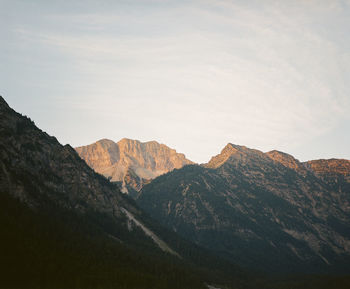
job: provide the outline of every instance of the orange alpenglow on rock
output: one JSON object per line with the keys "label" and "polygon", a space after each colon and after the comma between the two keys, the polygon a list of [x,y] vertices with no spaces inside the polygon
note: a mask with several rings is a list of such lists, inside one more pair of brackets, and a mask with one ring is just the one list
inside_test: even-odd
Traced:
{"label": "orange alpenglow on rock", "polygon": [[138,192],[141,189],[143,184],[156,177],[189,164],[193,164],[193,162],[187,159],[184,154],[179,153],[165,145],[155,141],[143,142],[124,138],[116,143],[112,140],[104,139],[98,141],[90,145],[75,148],[81,158],[85,160],[87,164],[97,172],[107,177],[112,181],[119,181],[123,183],[122,191],[127,192],[126,185],[129,185]]}

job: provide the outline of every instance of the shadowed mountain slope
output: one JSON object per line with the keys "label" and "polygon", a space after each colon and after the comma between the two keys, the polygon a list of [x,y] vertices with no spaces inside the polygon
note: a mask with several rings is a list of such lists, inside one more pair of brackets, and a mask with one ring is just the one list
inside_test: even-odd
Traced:
{"label": "shadowed mountain slope", "polygon": [[30,119],[17,113],[0,97],[0,216],[1,237],[0,256],[1,276],[0,288],[180,288],[205,288],[205,283],[225,284],[231,288],[232,283],[239,288],[252,288],[251,277],[232,264],[214,257],[206,251],[182,239],[172,232],[163,228],[139,209],[135,202],[120,192],[117,186],[92,170],[69,145],[63,146],[54,138],[37,128]]}
{"label": "shadowed mountain slope", "polygon": [[184,167],[157,178],[143,188],[136,200],[149,214],[183,236],[218,253],[244,266],[271,272],[311,272],[315,273],[328,272],[348,272],[350,264],[350,215],[346,205],[342,203],[345,193],[329,185],[313,171],[290,155],[276,151],[267,153],[232,144],[228,144],[219,155],[212,158],[209,163],[202,166],[194,165]]}

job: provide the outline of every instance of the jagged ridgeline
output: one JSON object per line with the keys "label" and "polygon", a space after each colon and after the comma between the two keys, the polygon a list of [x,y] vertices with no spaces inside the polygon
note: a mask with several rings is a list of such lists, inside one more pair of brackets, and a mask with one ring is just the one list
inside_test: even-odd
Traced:
{"label": "jagged ridgeline", "polygon": [[0,96],[0,226],[1,230],[0,247],[0,288],[7,288],[191,288],[206,288],[206,284],[223,284],[232,288],[254,288],[251,283],[252,277],[231,263],[221,260],[163,228],[143,213],[134,202],[120,192],[117,186],[101,175],[94,172],[69,145],[63,146],[54,138],[37,128],[30,119],[17,113]]}
{"label": "jagged ridgeline", "polygon": [[[156,178],[140,192],[138,201],[158,220],[151,219],[127,196],[121,193],[117,185],[92,170],[69,145],[63,146],[54,138],[37,128],[31,119],[16,113],[0,96],[0,288],[125,288],[172,288],[185,289],[208,288],[280,288],[349,288],[349,277],[320,276],[312,277],[293,276],[288,278],[266,279],[251,269],[263,267],[270,268],[302,265],[308,268],[314,263],[317,272],[331,268],[338,262],[338,267],[348,268],[349,198],[347,164],[338,165],[321,162],[302,164],[278,152],[267,154],[231,145],[205,166],[189,165]],[[176,230],[185,237],[214,250],[216,254],[224,256],[225,260],[181,238],[172,230]],[[335,178],[322,172],[334,167]],[[244,270],[234,264],[238,262],[249,268]],[[170,227],[167,231],[157,221]]]}
{"label": "jagged ridgeline", "polygon": [[92,144],[85,146],[77,147],[76,150],[81,158],[85,160],[87,164],[97,172],[107,177],[112,181],[120,184],[122,191],[134,197],[142,187],[156,177],[160,175],[189,164],[193,164],[193,162],[187,159],[184,154],[179,153],[165,145],[154,141],[142,142],[125,138],[116,143],[111,140],[105,139],[100,140]]}
{"label": "jagged ridgeline", "polygon": [[187,166],[156,178],[142,189],[137,200],[138,204],[156,219],[183,236],[242,266],[271,273],[309,273],[322,274],[329,273],[350,274],[350,160],[323,160],[301,163],[290,155],[277,151],[265,153],[238,145],[228,144],[219,155],[212,158],[208,164]]}

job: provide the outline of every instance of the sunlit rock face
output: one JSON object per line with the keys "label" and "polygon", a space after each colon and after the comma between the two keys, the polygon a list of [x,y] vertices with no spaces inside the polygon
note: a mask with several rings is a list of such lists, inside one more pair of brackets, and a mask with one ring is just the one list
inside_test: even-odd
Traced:
{"label": "sunlit rock face", "polygon": [[[276,151],[265,153],[239,145],[229,144],[205,165],[191,165],[158,177],[149,184],[144,186],[139,194],[137,201],[149,214],[180,234],[242,265],[272,272],[329,272],[333,270],[338,272],[350,264],[350,214],[348,202],[350,193],[348,183],[344,181],[348,175],[346,170],[347,162],[341,161],[337,167],[335,175],[328,171],[322,177],[321,170],[314,164],[302,163],[290,155]],[[336,182],[342,179],[342,185],[334,186]],[[335,166],[329,164],[327,168]]]}
{"label": "sunlit rock face", "polygon": [[312,171],[329,186],[330,189],[336,193],[334,196],[338,201],[340,207],[350,215],[350,160],[340,159],[321,159],[319,160],[315,160],[309,161],[304,163],[305,167]]}
{"label": "sunlit rock face", "polygon": [[143,143],[137,140],[133,140],[125,138],[116,143],[110,140],[104,139],[90,145],[75,148],[81,158],[85,160],[87,164],[97,172],[109,178],[113,181],[118,181],[123,183],[123,189],[131,188],[137,191],[141,189],[143,185],[158,176],[173,170],[181,168],[186,165],[193,163],[186,158],[184,154],[179,153],[163,144],[153,141]]}
{"label": "sunlit rock face", "polygon": [[270,157],[273,160],[280,163],[286,167],[287,167],[294,170],[303,175],[307,175],[307,169],[304,165],[304,164],[300,162],[291,155],[275,150],[268,152],[265,154]]}
{"label": "sunlit rock face", "polygon": [[350,162],[349,160],[341,159],[322,159],[318,160],[314,160],[306,162],[305,165],[315,172],[318,175],[322,177],[337,176],[342,176],[346,179],[350,181]]}
{"label": "sunlit rock face", "polygon": [[[0,95],[0,194],[12,196],[37,212],[43,211],[49,208],[54,209],[51,213],[57,218],[55,210],[63,209],[67,212],[73,211],[80,216],[85,216],[84,222],[90,222],[94,226],[92,230],[101,230],[98,232],[122,243],[126,243],[130,246],[148,244],[151,237],[151,247],[161,250],[179,257],[177,253],[173,250],[157,235],[143,223],[152,224],[152,222],[134,202],[120,192],[118,186],[96,172],[87,165],[70,145],[61,145],[56,138],[51,136],[37,128],[32,120],[16,112],[8,106],[4,99]],[[104,142],[105,146],[113,150],[113,146],[110,146],[111,142]],[[113,156],[109,160],[105,158],[104,163],[114,162]],[[142,234],[136,230],[135,226],[141,229]],[[117,229],[113,232],[109,228]]]}

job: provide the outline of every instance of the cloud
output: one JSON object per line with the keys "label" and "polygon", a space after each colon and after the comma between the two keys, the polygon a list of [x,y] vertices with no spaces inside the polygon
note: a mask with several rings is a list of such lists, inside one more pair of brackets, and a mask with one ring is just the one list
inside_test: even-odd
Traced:
{"label": "cloud", "polygon": [[[149,134],[175,144],[177,138],[184,142],[183,150],[196,160],[204,161],[211,155],[213,147],[221,147],[228,141],[268,150],[274,147],[287,149],[326,133],[335,127],[349,113],[349,78],[350,56],[342,43],[319,31],[329,23],[318,24],[321,16],[332,20],[334,15],[345,12],[340,7],[349,3],[338,1],[299,1],[294,5],[288,5],[273,1],[263,5],[253,1],[248,4],[238,1],[194,1],[188,4],[182,3],[170,9],[166,6],[158,6],[143,13],[123,6],[119,11],[115,9],[109,12],[46,15],[44,19],[50,28],[20,26],[16,27],[16,35],[29,46],[40,46],[42,50],[64,55],[75,72],[76,84],[71,84],[71,91],[79,91],[79,95],[70,95],[70,104],[75,106],[77,110],[88,110],[109,116],[111,122],[129,124],[131,134],[147,136],[146,129]],[[197,154],[195,144],[206,139],[205,147]],[[64,22],[65,31],[56,26],[55,22]]]}

